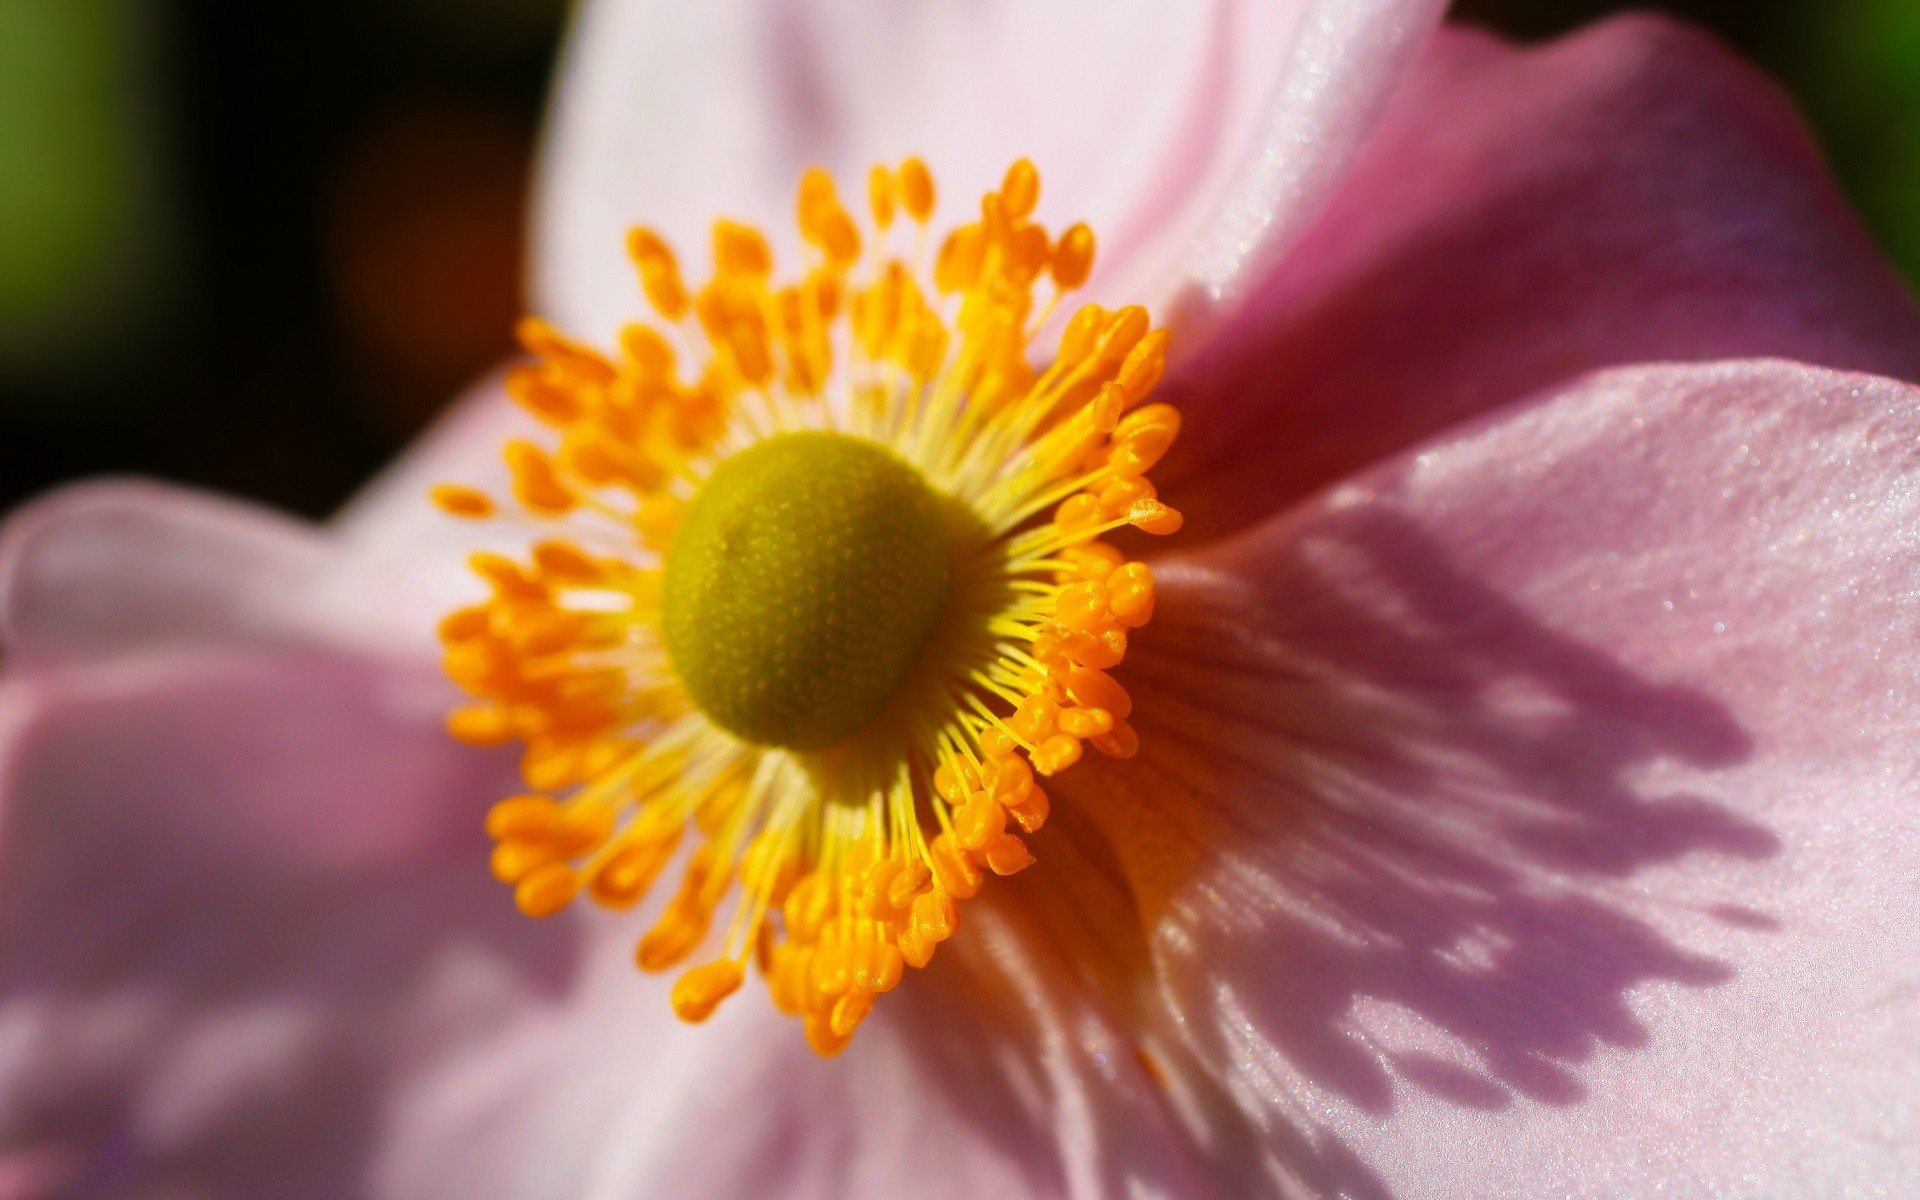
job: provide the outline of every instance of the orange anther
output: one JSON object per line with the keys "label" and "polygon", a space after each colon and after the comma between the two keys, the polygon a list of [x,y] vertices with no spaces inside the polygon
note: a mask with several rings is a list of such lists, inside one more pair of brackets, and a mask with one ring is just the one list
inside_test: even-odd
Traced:
{"label": "orange anther", "polygon": [[1154,583],[1150,568],[1143,562],[1130,562],[1117,569],[1109,579],[1110,608],[1116,619],[1132,628],[1146,625],[1153,615],[1155,596]]}
{"label": "orange anther", "polygon": [[551,837],[560,822],[560,807],[551,797],[540,794],[527,794],[506,798],[494,804],[487,813],[485,826],[488,836],[497,841],[511,839],[538,841]]}
{"label": "orange anther", "polygon": [[1127,394],[1124,388],[1117,383],[1109,381],[1101,385],[1100,389],[1085,411],[1088,424],[1097,433],[1110,433],[1116,428],[1126,405]]}
{"label": "orange anther", "polygon": [[1032,744],[1041,742],[1053,732],[1059,711],[1060,705],[1048,696],[1035,694],[1024,697],[1018,704],[1014,713],[1007,720],[1008,727],[1026,742]]}
{"label": "orange anther", "polygon": [[640,275],[643,289],[649,302],[661,316],[671,321],[677,321],[685,314],[688,304],[688,294],[682,281],[675,256],[662,238],[652,230],[636,226],[628,233],[628,251]]}
{"label": "orange anther", "polygon": [[871,1010],[874,997],[873,992],[856,988],[839,997],[831,1012],[830,1025],[831,1033],[838,1038],[850,1038],[855,1029]]}
{"label": "orange anther", "polygon": [[1177,425],[1157,424],[1148,426],[1114,442],[1109,460],[1112,469],[1123,475],[1138,475],[1148,470],[1160,461],[1172,444],[1178,431]]}
{"label": "orange anther", "polygon": [[636,958],[642,969],[652,972],[666,970],[684,960],[705,938],[711,916],[709,911],[697,905],[683,902],[682,897],[676,896],[656,925],[646,933],[637,947]]}
{"label": "orange anther", "polygon": [[680,839],[682,826],[675,826],[662,835],[635,837],[614,851],[594,873],[588,884],[589,894],[597,902],[608,908],[624,908],[638,902],[650,888],[670,859]]}
{"label": "orange anther", "polygon": [[981,851],[1003,832],[1006,821],[1006,810],[985,793],[979,793],[956,810],[953,817],[954,833],[960,845],[968,850]]}
{"label": "orange anther", "polygon": [[916,858],[892,878],[888,886],[887,899],[889,905],[895,909],[905,909],[923,892],[927,889],[931,881],[931,869],[922,861]]}
{"label": "orange anther", "polygon": [[1113,311],[1101,329],[1096,345],[1102,361],[1112,363],[1123,363],[1127,356],[1148,333],[1151,327],[1150,317],[1145,308],[1138,305],[1132,305]]}
{"label": "orange anther", "polygon": [[821,874],[816,873],[803,876],[789,892],[781,910],[789,936],[804,942],[811,942],[818,937],[821,929],[834,913],[836,901],[830,879]]}
{"label": "orange anther", "polygon": [[951,937],[958,925],[958,910],[953,898],[944,891],[935,890],[923,894],[915,899],[911,914],[912,931],[931,945]]}
{"label": "orange anther", "polygon": [[954,764],[957,760],[941,763],[934,772],[933,781],[936,793],[951,804],[958,805],[964,803],[971,790],[955,769]]}
{"label": "orange anther", "polygon": [[1002,202],[1007,215],[1014,220],[1024,219],[1031,214],[1038,200],[1040,183],[1039,173],[1030,160],[1022,158],[1015,161],[1009,168],[1004,177],[1000,193]]}
{"label": "orange anther", "polygon": [[551,582],[587,585],[599,582],[605,577],[602,570],[587,554],[571,543],[549,540],[537,544],[533,549],[532,555],[534,564],[544,578]]}
{"label": "orange anther", "polygon": [[521,912],[530,917],[543,918],[557,913],[572,901],[578,890],[578,878],[570,866],[562,862],[550,862],[537,868],[520,880],[515,889],[515,901]]}
{"label": "orange anther", "polygon": [[901,204],[915,221],[925,223],[931,215],[936,201],[935,184],[925,162],[916,156],[908,158],[901,163],[898,172]]}
{"label": "orange anther", "polygon": [[1109,316],[1106,310],[1096,304],[1086,304],[1077,310],[1063,331],[1056,362],[1071,366],[1079,363],[1093,352]]}
{"label": "orange anther", "polygon": [[1178,531],[1184,520],[1180,513],[1156,500],[1144,499],[1133,504],[1127,515],[1128,523],[1149,534],[1167,535]]}
{"label": "orange anther", "polygon": [[906,964],[917,969],[924,968],[930,961],[938,944],[925,938],[914,928],[910,928],[901,934],[897,943]]}
{"label": "orange anther", "polygon": [[1031,865],[1036,861],[1021,838],[1016,834],[1004,833],[986,849],[985,856],[988,867],[997,875],[1006,876],[1016,873]]}
{"label": "orange anther", "polygon": [[1102,516],[1098,499],[1093,495],[1082,492],[1069,497],[1056,508],[1054,523],[1062,532],[1071,533],[1101,525]]}
{"label": "orange anther", "polygon": [[496,845],[490,856],[489,866],[496,879],[510,885],[519,883],[541,867],[556,860],[556,855],[551,846],[543,842],[508,840]]}
{"label": "orange anther", "polygon": [[892,990],[900,982],[905,964],[900,950],[891,942],[875,938],[862,943],[856,956],[853,971],[853,983],[856,991],[864,990],[869,993],[882,993]]}
{"label": "orange anther", "polygon": [[649,326],[641,324],[628,324],[620,331],[620,342],[629,364],[637,375],[649,381],[664,382],[672,375],[675,358],[674,348],[660,333]]}
{"label": "orange anther", "polygon": [[516,439],[505,444],[504,456],[511,472],[515,497],[530,510],[547,515],[555,515],[567,512],[577,505],[578,499],[558,478],[552,462],[542,448],[528,441]]}
{"label": "orange anther", "polygon": [[1050,801],[1045,791],[1033,786],[1019,802],[1008,806],[1008,812],[1024,832],[1031,833],[1040,829],[1049,815]]}
{"label": "orange anther", "polygon": [[1085,631],[1092,631],[1108,620],[1108,589],[1103,583],[1092,580],[1064,587],[1056,597],[1054,619],[1064,626]]}
{"label": "orange anther", "polygon": [[1164,329],[1157,329],[1147,333],[1135,344],[1120,367],[1116,380],[1126,391],[1131,405],[1142,401],[1158,383],[1164,372],[1171,331]]}
{"label": "orange anther", "polygon": [[940,890],[956,899],[967,899],[977,892],[984,877],[978,864],[967,851],[956,842],[953,833],[944,832],[929,842],[929,858],[935,881]]}
{"label": "orange anther", "polygon": [[1062,552],[1062,556],[1074,564],[1079,575],[1090,580],[1105,580],[1112,570],[1125,561],[1124,555],[1109,543],[1095,540],[1076,547],[1070,547]]}
{"label": "orange anther", "polygon": [[1125,441],[1140,435],[1150,428],[1165,427],[1172,431],[1169,437],[1177,436],[1181,425],[1180,409],[1165,403],[1155,403],[1135,410],[1127,415],[1112,432],[1115,441]]}
{"label": "orange anther", "polygon": [[471,745],[488,746],[503,744],[514,735],[506,712],[493,704],[479,703],[460,706],[448,714],[446,726],[450,734],[458,740]]}
{"label": "orange anther", "polygon": [[1128,475],[1109,480],[1097,493],[1103,515],[1110,518],[1130,511],[1133,504],[1140,500],[1157,498],[1157,490],[1149,480],[1137,475]]}
{"label": "orange anther", "polygon": [[1033,787],[1032,769],[1024,759],[1012,754],[989,760],[990,788],[989,793],[996,802],[1005,805],[1017,804]]}
{"label": "orange anther", "polygon": [[741,276],[759,279],[767,277],[772,269],[772,253],[765,237],[757,228],[737,222],[723,219],[715,222],[713,229],[713,250],[716,270],[723,275]]}
{"label": "orange anther", "polygon": [[885,167],[876,165],[868,173],[868,193],[870,209],[876,228],[884,231],[891,226],[894,215],[894,203],[895,195],[893,177]]}
{"label": "orange anther", "polygon": [[1135,730],[1123,719],[1116,717],[1114,728],[1108,733],[1092,739],[1094,746],[1104,754],[1119,759],[1132,758],[1139,750],[1139,739]]}
{"label": "orange anther", "polygon": [[567,857],[577,857],[591,852],[605,842],[613,829],[616,820],[613,811],[604,803],[575,803],[562,807],[560,818],[551,835],[558,849]]}
{"label": "orange anther", "polygon": [[1011,754],[1018,744],[1007,731],[998,726],[990,726],[981,730],[977,739],[982,754],[990,758],[995,758]]}
{"label": "orange anther", "polygon": [[934,270],[935,286],[939,291],[949,293],[964,290],[972,286],[979,274],[984,258],[987,242],[986,231],[979,224],[970,224],[954,229],[943,242],[937,255]]}
{"label": "orange anther", "polygon": [[1054,249],[1050,274],[1060,291],[1068,291],[1080,287],[1090,274],[1095,254],[1095,238],[1091,229],[1084,223],[1077,223],[1064,231]]}
{"label": "orange anther", "polygon": [[1126,642],[1125,629],[1116,623],[1091,632],[1071,629],[1055,624],[1050,627],[1064,656],[1072,662],[1097,669],[1105,669],[1116,665],[1125,658]]}
{"label": "orange anther", "polygon": [[1060,720],[1061,732],[1076,738],[1088,738],[1107,733],[1114,727],[1114,717],[1109,711],[1098,708],[1075,707],[1063,711]]}
{"label": "orange anther", "polygon": [[496,594],[504,599],[519,601],[545,600],[548,596],[545,587],[529,578],[514,561],[502,555],[486,551],[476,551],[468,556],[468,566],[492,587]]}
{"label": "orange anther", "polygon": [[1052,737],[1035,749],[1032,755],[1034,766],[1041,774],[1051,776],[1071,766],[1079,760],[1082,754],[1080,739],[1063,733]]}
{"label": "orange anther", "polygon": [[1131,699],[1125,689],[1102,671],[1074,663],[1066,670],[1066,686],[1070,695],[1080,704],[1107,710],[1117,719],[1122,719],[1131,712]]}
{"label": "orange anther", "polygon": [[437,626],[437,633],[443,643],[454,643],[467,641],[486,635],[489,631],[491,623],[491,613],[489,608],[482,604],[456,610],[441,619]]}
{"label": "orange anther", "polygon": [[430,489],[430,499],[435,505],[450,515],[470,519],[481,519],[492,516],[495,511],[494,503],[487,494],[475,488],[454,484],[439,484]]}
{"label": "orange anther", "polygon": [[683,1021],[696,1024],[707,1019],[722,1001],[740,987],[744,977],[742,966],[737,960],[724,958],[689,969],[676,982],[671,992],[671,1002],[675,1012]]}
{"label": "orange anther", "polygon": [[537,418],[548,424],[564,427],[580,419],[585,410],[581,397],[572,385],[548,379],[548,371],[542,368],[523,364],[509,371],[505,385],[509,396]]}
{"label": "orange anther", "polygon": [[845,1034],[835,1032],[831,1025],[830,1013],[809,1011],[803,1019],[803,1032],[810,1047],[822,1058],[831,1058],[844,1050],[851,1040],[851,1029]]}
{"label": "orange anther", "polygon": [[898,859],[889,857],[879,859],[867,868],[860,889],[860,911],[872,918],[884,918],[891,915],[895,907],[891,897],[891,886],[895,878],[902,873],[903,865]]}
{"label": "orange anther", "polygon": [[1051,255],[1051,248],[1044,229],[1037,225],[1023,225],[1014,230],[1007,243],[1005,268],[1008,279],[1016,286],[1025,288],[1047,268]]}

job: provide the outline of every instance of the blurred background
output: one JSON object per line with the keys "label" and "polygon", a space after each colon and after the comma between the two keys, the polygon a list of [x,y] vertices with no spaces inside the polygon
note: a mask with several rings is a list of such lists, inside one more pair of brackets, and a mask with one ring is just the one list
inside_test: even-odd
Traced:
{"label": "blurred background", "polygon": [[[521,224],[533,138],[567,3],[554,0],[0,0],[0,509],[70,477],[132,471],[212,487],[317,517],[335,507],[477,373],[506,353],[520,286]],[[1664,9],[1710,27],[1774,74],[1798,96],[1862,214],[1910,279],[1920,279],[1920,0],[1684,0],[1630,5],[1604,0],[1457,0],[1454,16],[1525,38],[1547,37],[1624,7]]]}

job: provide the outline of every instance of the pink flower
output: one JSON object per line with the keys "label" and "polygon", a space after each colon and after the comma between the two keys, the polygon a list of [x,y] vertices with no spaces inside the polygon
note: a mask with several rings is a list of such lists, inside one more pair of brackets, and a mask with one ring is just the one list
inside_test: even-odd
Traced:
{"label": "pink flower", "polygon": [[1920,833],[1913,815],[1920,411],[1920,319],[1855,225],[1775,89],[1698,36],[1649,19],[1620,20],[1536,51],[1451,29],[1423,38],[1439,6],[1418,0],[1161,7],[657,5],[602,0],[580,19],[547,152],[538,262],[542,311],[598,337],[631,305],[618,236],[641,216],[683,234],[714,213],[770,218],[807,162],[847,168],[916,148],[964,195],[1019,152],[1048,171],[1048,206],[1107,235],[1095,295],[1146,296],[1182,324],[1187,354],[1163,385],[1188,415],[1162,491],[1189,514],[1187,533],[1159,566],[1159,615],[1126,661],[1142,755],[1062,775],[1038,866],[981,894],[963,931],[838,1060],[818,1061],[756,994],[691,1029],[626,961],[634,923],[618,916],[527,923],[486,876],[479,814],[510,783],[510,762],[448,742],[428,623],[465,588],[464,542],[419,500],[429,480],[481,472],[513,418],[491,384],[325,530],[149,484],[69,489],[14,516],[0,554],[0,781],[6,800],[0,899],[0,1196],[1437,1196],[1894,1193],[1920,1176],[1920,944],[1911,915]]}

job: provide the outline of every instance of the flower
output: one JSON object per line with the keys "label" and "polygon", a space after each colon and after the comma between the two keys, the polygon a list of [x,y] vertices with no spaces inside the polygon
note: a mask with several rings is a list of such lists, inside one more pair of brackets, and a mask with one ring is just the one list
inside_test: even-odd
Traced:
{"label": "flower", "polygon": [[[673,970],[702,948],[736,879],[740,895],[717,956],[682,973],[671,998],[683,1020],[704,1022],[757,963],[774,999],[824,1057],[841,1052],[874,1004],[956,932],[960,901],[1035,862],[1027,843],[1051,812],[1043,778],[1073,767],[1089,746],[1119,760],[1138,753],[1128,693],[1110,674],[1155,607],[1151,569],[1100,536],[1120,529],[1170,535],[1183,523],[1146,477],[1178,436],[1179,411],[1147,400],[1164,371],[1169,338],[1141,306],[1079,306],[1044,372],[1030,366],[1031,343],[1093,266],[1094,234],[1082,223],[1052,236],[1032,216],[1041,184],[1032,162],[1017,159],[971,220],[943,236],[922,282],[936,184],[919,158],[870,170],[866,238],[822,169],[801,176],[796,213],[814,261],[794,283],[778,283],[765,234],[725,218],[713,226],[714,277],[690,290],[670,247],[646,226],[627,241],[656,322],[623,325],[618,355],[606,356],[529,317],[520,334],[534,360],[507,374],[508,395],[558,436],[558,450],[518,437],[505,443],[513,515],[563,535],[536,542],[523,562],[484,550],[469,560],[490,594],[440,621],[447,673],[477,699],[450,714],[449,731],[480,747],[522,740],[524,792],[489,810],[493,870],[529,917],[554,916],[582,893],[612,910],[640,903],[694,826],[699,835],[674,894],[636,949],[642,970]],[[437,484],[431,495],[453,517],[484,521],[502,514],[495,497],[465,484]],[[888,245],[902,211],[914,227],[910,250]]]}
{"label": "flower", "polygon": [[[627,301],[603,247],[646,207],[666,225],[776,196],[807,158],[879,157],[911,106],[850,102],[862,90],[923,95],[956,145],[914,146],[942,165],[1013,128],[1048,175],[1050,195],[1105,231],[1104,281],[1166,310],[1188,347],[1160,387],[1186,424],[1155,482],[1189,517],[1176,551],[1154,560],[1156,615],[1125,660],[1142,751],[1114,768],[1095,755],[1057,779],[1036,866],[982,891],[961,930],[833,1062],[819,1062],[763,1000],[744,994],[691,1030],[631,966],[622,919],[524,922],[480,873],[479,808],[510,785],[510,763],[441,740],[426,624],[466,598],[454,541],[416,497],[489,461],[513,422],[492,385],[322,536],[234,506],[129,484],[66,493],[13,518],[0,583],[8,662],[0,696],[5,798],[4,1178],[20,1192],[441,1196],[1643,1194],[1656,1189],[1803,1194],[1898,1188],[1915,1168],[1912,733],[1916,395],[1920,338],[1912,304],[1856,229],[1775,91],[1700,37],[1648,18],[1617,21],[1535,51],[1446,30],[1412,53],[1431,7],[1328,3],[1227,14],[1171,28],[1060,18],[1084,53],[1062,56],[1008,15],[881,17],[885,40],[857,41],[810,8],[590,6],[574,42],[546,170],[542,311],[601,341]],[[1173,172],[1156,153],[1225,127],[1207,166]]]}

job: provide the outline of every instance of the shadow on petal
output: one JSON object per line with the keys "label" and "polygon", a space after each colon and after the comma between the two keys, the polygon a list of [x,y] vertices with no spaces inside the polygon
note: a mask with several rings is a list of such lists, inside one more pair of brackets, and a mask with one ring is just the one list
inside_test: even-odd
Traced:
{"label": "shadow on petal", "polygon": [[[1203,1135],[1234,1140],[1279,1172],[1332,1192],[1384,1197],[1385,1185],[1315,1117],[1328,1102],[1384,1120],[1407,1088],[1471,1109],[1498,1110],[1519,1100],[1571,1106],[1586,1098],[1581,1067],[1603,1048],[1634,1049],[1650,1041],[1629,994],[1650,982],[1705,989],[1733,978],[1733,964],[1690,951],[1662,929],[1663,901],[1634,886],[1639,871],[1689,858],[1760,860],[1780,853],[1778,837],[1712,797],[1652,783],[1658,765],[1703,778],[1748,759],[1751,741],[1725,709],[1698,692],[1636,678],[1600,647],[1573,642],[1459,570],[1411,520],[1373,506],[1323,511],[1306,530],[1280,533],[1229,574],[1200,560],[1163,566],[1159,615],[1126,666],[1144,749],[1134,762],[1086,767],[1061,779],[1064,840],[1104,842],[1146,930],[1171,1026],[1203,1078],[1188,1088],[1219,1085]],[[1773,918],[1741,904],[1693,915],[1764,932]],[[1107,955],[1111,938],[1066,953]],[[1250,1129],[1225,1130],[1238,1113]]]}

